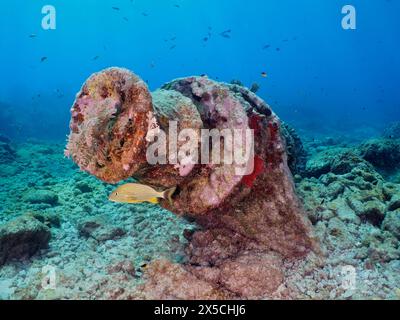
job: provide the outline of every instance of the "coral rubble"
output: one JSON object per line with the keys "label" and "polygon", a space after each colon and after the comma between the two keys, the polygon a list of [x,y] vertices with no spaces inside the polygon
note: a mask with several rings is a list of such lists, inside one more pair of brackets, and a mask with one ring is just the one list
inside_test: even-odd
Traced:
{"label": "coral rubble", "polygon": [[[212,299],[237,298],[243,295],[266,299],[399,299],[400,275],[398,210],[399,183],[386,181],[370,164],[358,160],[355,166],[342,175],[329,172],[318,177],[296,177],[296,189],[314,226],[318,238],[325,253],[324,261],[312,253],[301,259],[282,259],[279,254],[270,252],[241,251],[233,243],[240,243],[241,237],[229,238],[229,233],[220,232],[216,241],[206,246],[200,246],[211,230],[198,230],[199,227],[157,206],[145,204],[132,206],[107,202],[107,195],[115,188],[81,171],[62,155],[63,143],[29,142],[15,145],[17,160],[0,167],[4,175],[0,181],[0,224],[4,226],[16,218],[29,215],[48,227],[51,233],[48,247],[40,249],[35,255],[11,259],[0,267],[0,299],[73,299],[208,298]],[[301,135],[307,153],[314,155],[340,146],[342,152],[351,151],[350,156],[358,152],[357,144],[345,150],[344,146],[352,141],[334,137],[318,142],[312,133]],[[25,195],[31,193],[30,189],[51,190],[58,195],[57,205],[25,202]],[[57,281],[56,290],[42,288],[42,269],[45,265],[55,267]],[[235,277],[245,271],[259,272],[271,279],[271,285],[267,285],[253,273],[254,277]],[[348,283],[343,273],[349,271],[355,274],[354,287],[343,286]],[[204,256],[216,265],[196,263],[204,260]],[[230,278],[231,265],[239,270]],[[252,285],[259,281],[253,290],[239,286]],[[111,229],[122,229],[125,233],[113,233]],[[93,221],[98,228],[80,229],[90,226]]]}

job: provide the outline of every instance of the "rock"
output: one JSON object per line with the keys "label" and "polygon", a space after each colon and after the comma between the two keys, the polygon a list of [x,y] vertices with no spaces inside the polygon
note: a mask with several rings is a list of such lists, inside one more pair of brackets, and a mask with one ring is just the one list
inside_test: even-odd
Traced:
{"label": "rock", "polygon": [[331,165],[331,172],[332,172],[339,175],[351,172],[355,167],[359,167],[361,165],[366,165],[365,161],[361,158],[354,152],[350,150],[340,153],[339,153],[334,157],[333,157]]}
{"label": "rock", "polygon": [[400,208],[400,193],[396,194],[391,198],[391,199],[388,205],[387,211],[394,211]]}
{"label": "rock", "polygon": [[58,228],[61,226],[61,222],[60,217],[56,214],[45,212],[29,212],[31,213],[27,213],[44,224],[48,227],[54,227]]}
{"label": "rock", "polygon": [[331,172],[331,167],[332,159],[330,156],[329,152],[323,152],[317,154],[313,156],[307,161],[305,171],[307,177],[314,177],[318,178],[322,175],[327,174]]}
{"label": "rock", "polygon": [[397,211],[388,212],[382,224],[382,229],[391,232],[396,238],[400,240],[400,209],[395,210]]}
{"label": "rock", "polygon": [[15,289],[14,287],[13,289],[13,280],[11,279],[1,279],[0,282],[0,301],[3,300],[10,300],[13,293],[14,293]]}
{"label": "rock", "polygon": [[[139,290],[144,293],[142,299],[171,300],[181,299],[184,300],[211,300],[232,299],[234,295],[226,291],[217,289],[211,284],[205,280],[199,278],[191,272],[185,269],[183,266],[175,264],[165,260],[158,260],[153,262],[146,268],[144,276],[145,283]],[[213,278],[218,277],[218,270],[216,275],[211,273],[208,278]]]}
{"label": "rock", "polygon": [[297,134],[295,130],[289,125],[285,123],[282,123],[281,130],[282,130],[282,134],[285,140],[288,158],[288,165],[293,175],[297,174],[302,175],[305,171],[307,160],[307,154],[305,150],[302,142],[300,138]]}
{"label": "rock", "polygon": [[334,218],[330,219],[328,223],[327,232],[329,235],[329,241],[330,245],[334,248],[347,249],[354,248],[354,238],[351,233],[349,229],[352,229],[351,224],[345,222],[335,216]]}
{"label": "rock", "polygon": [[229,291],[232,292],[241,297],[245,297],[251,299],[259,299],[263,297],[266,297],[276,291],[283,281],[284,277],[282,270],[282,259],[273,254],[255,255],[257,254],[244,254],[231,261],[224,262],[220,269],[221,273],[219,283]]}
{"label": "rock", "polygon": [[398,249],[391,244],[387,242],[382,242],[384,243],[373,243],[368,250],[368,260],[372,262],[376,262],[381,263],[389,262],[394,260],[398,260],[400,257],[400,253]]}
{"label": "rock", "polygon": [[386,201],[390,201],[394,195],[400,194],[400,185],[393,183],[384,183],[382,187],[382,192],[384,196]]}
{"label": "rock", "polygon": [[13,165],[10,165],[0,164],[0,177],[8,177],[16,175],[20,172],[21,172],[21,168]]}
{"label": "rock", "polygon": [[329,186],[329,185],[338,181],[339,179],[340,178],[336,175],[332,173],[328,173],[323,175],[319,178],[319,181],[323,183],[325,186]]}
{"label": "rock", "polygon": [[35,254],[39,249],[46,248],[51,236],[50,231],[48,227],[31,216],[27,215],[17,218],[1,226],[0,227],[0,266],[7,262],[16,259],[22,259],[28,257],[28,258]]}
{"label": "rock", "polygon": [[339,197],[339,195],[343,194],[345,190],[345,185],[342,183],[337,181],[328,185],[327,190],[327,196],[329,196],[331,200],[333,200]]}
{"label": "rock", "polygon": [[93,187],[88,183],[85,181],[80,181],[76,183],[75,187],[82,193],[89,193],[93,191]]}
{"label": "rock", "polygon": [[108,273],[110,274],[117,273],[121,273],[119,272],[125,273],[133,277],[137,276],[136,275],[136,272],[135,267],[132,261],[126,260],[124,260],[117,263],[114,263],[112,266],[108,267]]}
{"label": "rock", "polygon": [[329,149],[316,154],[309,159],[306,165],[306,177],[314,177],[318,178],[322,175],[331,173],[332,174],[341,175],[349,173],[356,168],[364,171],[369,172],[374,171],[372,167],[368,162],[363,159],[355,152],[351,150],[344,148],[332,148],[334,149]]}
{"label": "rock", "polygon": [[9,142],[9,140],[3,139],[1,140],[0,141],[0,164],[5,164],[10,163],[14,161],[16,157],[16,153],[14,149],[11,146]]}
{"label": "rock", "polygon": [[340,219],[341,220],[345,222],[350,222],[355,224],[359,224],[360,223],[360,219],[355,213],[355,212],[348,207],[344,205],[342,206],[340,206],[337,210],[337,215]]}
{"label": "rock", "polygon": [[108,240],[113,240],[121,237],[125,235],[126,231],[120,227],[115,226],[110,223],[103,217],[92,217],[86,219],[82,222],[78,224],[78,230],[80,235],[87,238],[91,237],[92,238],[100,242],[104,242]]}
{"label": "rock", "polygon": [[30,189],[23,197],[23,201],[33,204],[48,204],[52,206],[54,206],[58,204],[58,195],[55,193],[51,191],[47,190],[40,190]]}
{"label": "rock", "polygon": [[385,212],[386,208],[384,204],[380,201],[374,200],[372,200],[365,203],[364,202],[362,208],[358,213],[358,214],[362,221],[365,221],[370,223],[375,226],[381,226],[382,223],[385,217]]}
{"label": "rock", "polygon": [[380,169],[386,170],[390,171],[395,169],[399,166],[400,162],[400,141],[388,139],[374,139],[368,141],[360,146],[360,153],[362,157],[376,167]]}

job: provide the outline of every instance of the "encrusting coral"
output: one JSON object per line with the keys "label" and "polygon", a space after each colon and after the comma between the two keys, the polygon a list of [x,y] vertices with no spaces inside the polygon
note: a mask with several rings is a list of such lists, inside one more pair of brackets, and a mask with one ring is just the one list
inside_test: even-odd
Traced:
{"label": "encrusting coral", "polygon": [[[318,245],[312,235],[311,226],[295,193],[291,174],[287,164],[286,142],[281,133],[281,122],[266,103],[252,92],[244,87],[216,82],[204,77],[192,77],[173,80],[151,95],[142,81],[126,69],[110,68],[94,75],[85,83],[72,108],[71,131],[66,153],[84,170],[106,182],[115,183],[130,177],[158,188],[178,186],[172,204],[161,200],[161,205],[174,213],[194,219],[200,228],[197,232],[185,234],[189,242],[187,249],[187,263],[180,265],[163,265],[163,274],[158,273],[157,278],[163,277],[167,284],[178,289],[184,280],[190,282],[195,278],[202,282],[195,295],[190,294],[190,298],[229,297],[256,298],[264,296],[278,289],[283,277],[278,269],[283,258],[298,258],[306,256],[310,251],[318,251]],[[168,164],[149,165],[146,161],[146,150],[149,143],[146,139],[148,131],[155,128],[168,129],[170,119],[178,122],[178,128],[209,129],[254,130],[254,156],[248,160],[254,164],[253,171],[246,175],[237,174],[235,163],[197,164],[187,166]],[[179,269],[182,276],[171,278],[171,270]],[[160,298],[172,297],[165,290],[155,297]],[[154,282],[150,271],[147,275],[148,283]]]}

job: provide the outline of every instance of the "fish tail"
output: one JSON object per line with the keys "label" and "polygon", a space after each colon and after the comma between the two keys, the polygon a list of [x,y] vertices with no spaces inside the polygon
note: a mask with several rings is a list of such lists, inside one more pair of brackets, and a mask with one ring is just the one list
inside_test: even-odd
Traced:
{"label": "fish tail", "polygon": [[176,190],[176,186],[174,187],[169,189],[165,191],[164,190],[163,197],[163,198],[169,201],[170,205],[172,205],[172,197]]}

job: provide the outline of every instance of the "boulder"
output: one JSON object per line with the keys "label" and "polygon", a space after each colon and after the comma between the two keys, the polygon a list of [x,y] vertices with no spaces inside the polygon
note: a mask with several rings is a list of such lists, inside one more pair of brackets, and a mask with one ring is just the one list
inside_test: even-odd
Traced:
{"label": "boulder", "polygon": [[388,212],[382,224],[382,229],[391,232],[396,238],[400,240],[400,209],[398,209],[398,210],[390,212]]}
{"label": "boulder", "polygon": [[285,140],[288,159],[288,165],[293,175],[300,174],[298,175],[303,175],[306,167],[307,159],[307,154],[304,148],[302,141],[296,132],[295,129],[286,123],[282,123],[281,129],[282,131],[282,135]]}
{"label": "boulder", "polygon": [[25,193],[22,199],[26,202],[33,204],[48,204],[52,206],[54,206],[58,204],[58,195],[52,191],[48,190],[41,190],[31,189],[26,193]]}
{"label": "boulder", "polygon": [[24,258],[28,258],[35,254],[39,249],[46,248],[51,236],[49,228],[45,225],[30,215],[24,215],[0,226],[0,266],[7,262],[15,259],[19,260]]}
{"label": "boulder", "polygon": [[92,238],[100,242],[104,242],[108,240],[114,240],[121,237],[121,236],[125,235],[126,231],[120,227],[114,225],[110,222],[105,217],[99,216],[101,217],[93,217],[85,219],[78,224],[78,230],[80,235],[86,238]]}
{"label": "boulder", "polygon": [[356,167],[360,167],[368,171],[372,169],[371,165],[363,159],[355,152],[351,150],[344,148],[333,148],[318,153],[312,156],[308,161],[306,165],[305,174],[308,177],[315,177],[317,178],[325,174],[331,173],[339,175],[349,173]]}
{"label": "boulder", "polygon": [[399,167],[400,163],[400,140],[384,139],[374,139],[366,142],[360,146],[360,153],[363,158],[379,169],[391,171]]}

